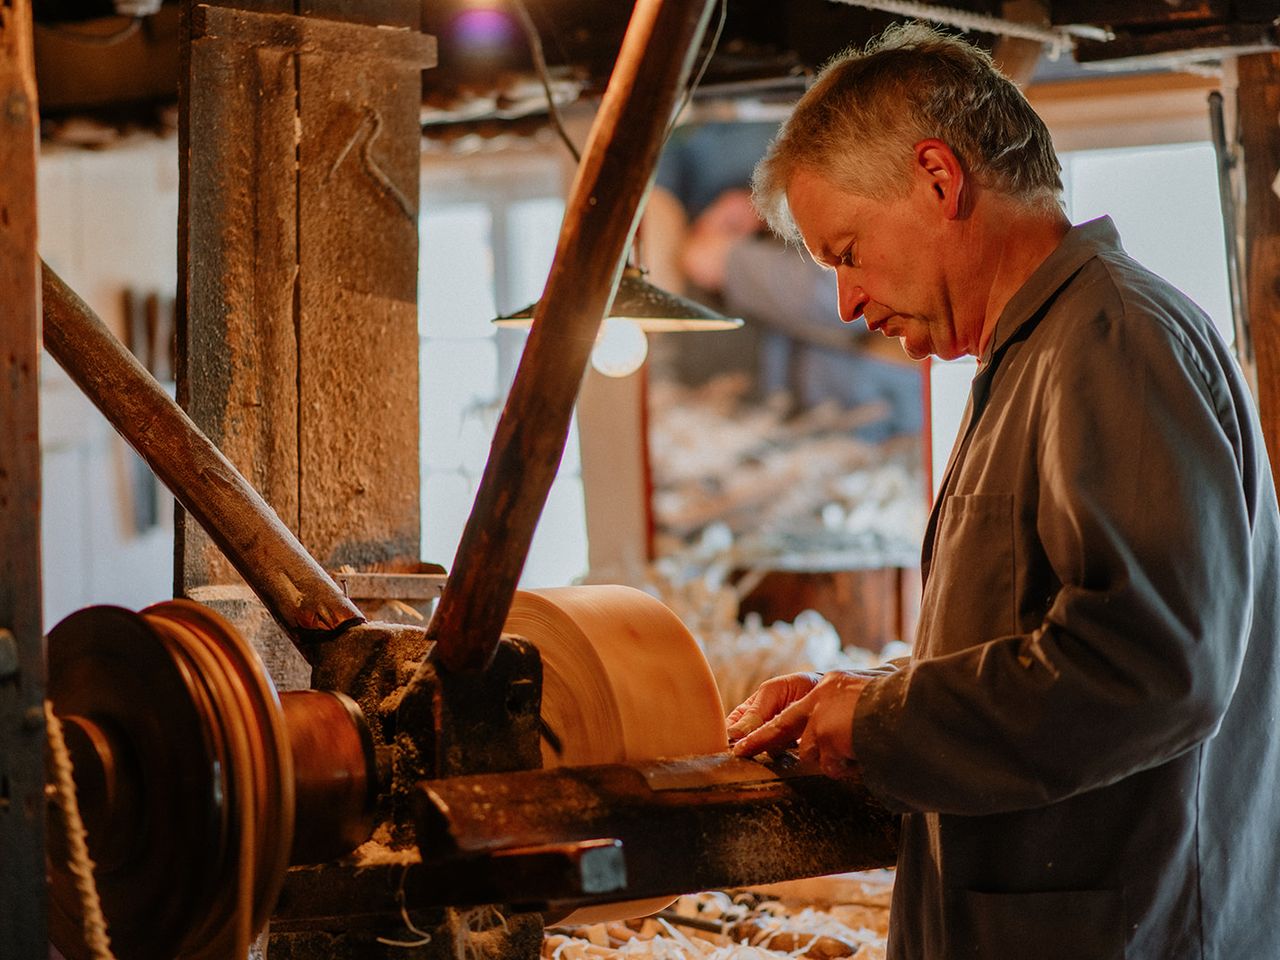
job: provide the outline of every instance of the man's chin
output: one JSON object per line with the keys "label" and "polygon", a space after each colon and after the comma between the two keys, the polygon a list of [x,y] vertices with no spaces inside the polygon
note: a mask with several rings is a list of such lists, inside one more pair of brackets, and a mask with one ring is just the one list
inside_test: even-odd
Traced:
{"label": "man's chin", "polygon": [[914,344],[904,336],[898,338],[903,350],[912,360],[919,361],[929,357],[931,353],[927,346],[919,344]]}

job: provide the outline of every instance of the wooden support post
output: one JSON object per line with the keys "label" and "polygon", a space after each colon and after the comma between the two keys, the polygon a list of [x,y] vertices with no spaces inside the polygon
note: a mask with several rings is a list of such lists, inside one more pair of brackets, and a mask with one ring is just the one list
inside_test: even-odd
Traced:
{"label": "wooden support post", "polygon": [[[180,93],[179,398],[196,423],[249,479],[322,565],[412,569],[419,559],[417,259],[417,213],[422,69],[435,64],[435,39],[420,34],[418,1],[235,0],[219,4],[189,3]],[[209,539],[184,517],[178,530],[179,590],[235,582],[234,573]]]}
{"label": "wooden support post", "polygon": [[[284,523],[323,567],[413,571],[419,561],[417,251],[421,70],[435,63],[435,39],[419,32],[419,0],[232,0],[207,4],[184,0],[179,136],[178,398],[196,424],[263,495]],[[176,525],[176,593],[206,602],[229,618],[258,650],[283,688],[306,687],[312,672],[246,594],[226,557],[192,519],[180,513]]]}
{"label": "wooden support post", "polygon": [[0,363],[5,375],[0,391],[0,953],[14,960],[44,960],[48,955],[45,879],[45,723],[43,706],[46,675],[43,650],[40,563],[40,451],[38,426],[39,274],[36,238],[37,111],[30,0],[0,0]]}
{"label": "wooden support post", "polygon": [[1239,140],[1242,148],[1245,177],[1245,210],[1241,219],[1245,236],[1246,294],[1256,362],[1259,407],[1262,426],[1274,474],[1280,475],[1280,195],[1276,194],[1280,184],[1280,54],[1255,54],[1237,59],[1238,86],[1237,91]]}
{"label": "wooden support post", "polygon": [[428,632],[437,645],[433,652],[449,670],[483,669],[496,648],[537,523],[562,456],[574,404],[599,327],[616,290],[623,263],[677,97],[686,77],[715,0],[638,0],[574,183],[546,288],[536,310],[532,331],[497,429],[486,468],[448,582]]}

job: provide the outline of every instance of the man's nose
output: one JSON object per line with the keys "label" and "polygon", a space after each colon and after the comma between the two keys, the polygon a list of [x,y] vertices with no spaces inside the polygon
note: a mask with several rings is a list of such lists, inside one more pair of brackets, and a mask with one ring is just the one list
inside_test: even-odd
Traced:
{"label": "man's nose", "polygon": [[847,323],[852,323],[862,318],[865,307],[870,300],[859,284],[846,276],[838,275],[838,306],[840,318]]}

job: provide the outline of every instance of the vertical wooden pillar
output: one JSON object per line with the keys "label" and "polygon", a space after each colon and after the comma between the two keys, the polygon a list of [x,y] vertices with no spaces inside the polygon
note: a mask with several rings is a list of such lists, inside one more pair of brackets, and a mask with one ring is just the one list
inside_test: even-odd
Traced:
{"label": "vertical wooden pillar", "polygon": [[[180,88],[179,335],[179,399],[194,421],[243,473],[322,566],[405,571],[419,561],[417,255],[421,70],[435,64],[435,39],[421,34],[419,0],[240,0],[206,5],[188,1]],[[262,612],[210,538],[187,516],[178,517],[175,592],[210,604],[228,616],[257,647],[283,688],[308,685],[307,667]]]}
{"label": "vertical wooden pillar", "polygon": [[1260,416],[1274,474],[1280,477],[1280,194],[1280,58],[1280,54],[1256,54],[1238,59],[1238,124],[1245,171],[1245,210],[1241,221],[1245,236],[1246,292],[1256,360]]}
{"label": "vertical wooden pillar", "polygon": [[38,427],[39,302],[40,274],[36,243],[36,175],[38,130],[30,0],[0,0],[0,365],[5,377],[0,389],[0,954],[14,960],[43,960],[48,956],[44,850],[45,667],[43,654],[40,564],[40,453]]}
{"label": "vertical wooden pillar", "polygon": [[[187,53],[181,90],[180,153],[180,399],[195,421],[252,482],[322,565],[405,568],[419,560],[417,293],[417,219],[422,68],[434,64],[434,41],[420,34],[418,1],[245,0],[231,5],[189,6]],[[178,589],[237,582],[234,573],[202,531],[183,517],[178,536]]]}

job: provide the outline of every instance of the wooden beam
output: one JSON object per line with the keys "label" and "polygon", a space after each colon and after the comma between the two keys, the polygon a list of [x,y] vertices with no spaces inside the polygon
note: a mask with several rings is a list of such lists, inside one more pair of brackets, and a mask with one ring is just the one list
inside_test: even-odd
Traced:
{"label": "wooden beam", "polygon": [[1245,238],[1246,299],[1252,331],[1258,382],[1258,402],[1263,432],[1275,475],[1280,473],[1280,197],[1276,191],[1280,169],[1280,54],[1260,54],[1240,58],[1237,63],[1238,79],[1237,97],[1239,137],[1244,159],[1245,197],[1242,221]]}
{"label": "wooden beam", "polygon": [[40,451],[38,425],[39,303],[36,191],[38,124],[30,0],[0,0],[0,191],[0,365],[5,373],[0,398],[0,953],[15,960],[44,960],[48,955],[45,879],[45,725],[43,705],[45,690],[40,563]]}
{"label": "wooden beam", "polygon": [[[552,844],[606,838],[621,840],[626,889],[583,900],[612,900],[657,897],[889,866],[896,861],[900,817],[884,809],[857,779],[837,781],[791,756],[764,764],[719,754],[621,765],[603,765],[462,776],[419,783],[414,787],[415,837],[424,858],[447,876],[453,863]],[[539,889],[507,892],[518,903],[537,899]]]}
{"label": "wooden beam", "polygon": [[1028,100],[1049,128],[1058,152],[1196,141],[1209,137],[1207,95],[1222,86],[1216,79],[1185,74],[1167,73],[1126,76],[1096,76],[1073,80],[1033,84],[1025,90]]}
{"label": "wooden beam", "polygon": [[[408,570],[419,560],[417,258],[417,208],[422,68],[435,64],[435,41],[419,32],[420,5],[414,0],[308,0],[234,0],[223,4],[190,4],[188,51],[180,89],[179,398],[194,420],[262,494],[322,565]],[[234,573],[209,538],[184,518],[178,523],[179,590],[236,582]]]}

